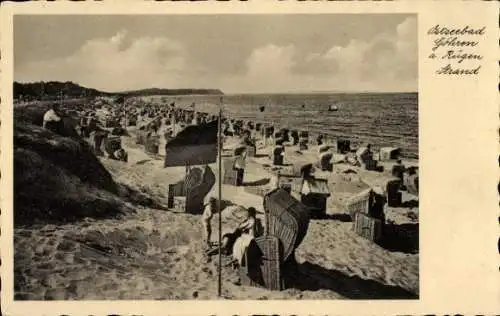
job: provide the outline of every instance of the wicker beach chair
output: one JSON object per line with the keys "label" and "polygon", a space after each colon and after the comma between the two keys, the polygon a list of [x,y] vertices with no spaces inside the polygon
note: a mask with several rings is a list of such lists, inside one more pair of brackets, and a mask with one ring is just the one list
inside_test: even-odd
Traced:
{"label": "wicker beach chair", "polygon": [[108,137],[104,139],[104,150],[108,155],[109,157],[114,158],[114,153],[122,147],[121,142],[121,138],[118,136],[108,136]]}
{"label": "wicker beach chair", "polygon": [[144,147],[145,145],[145,151],[148,153],[154,154],[158,154],[159,150],[159,137],[155,135],[150,135],[146,137]]}
{"label": "wicker beach chair", "polygon": [[302,139],[299,139],[299,150],[307,150],[308,148],[308,140],[304,138],[300,138]]}
{"label": "wicker beach chair", "polygon": [[405,173],[404,176],[404,184],[407,190],[407,192],[413,195],[418,196],[419,192],[418,174],[416,173]]}
{"label": "wicker beach chair", "polygon": [[273,165],[283,165],[284,159],[284,148],[281,146],[276,146],[273,150],[272,158],[273,162]]}
{"label": "wicker beach chair", "polygon": [[120,125],[119,119],[113,118],[106,118],[103,123],[104,127],[109,128],[119,127]]}
{"label": "wicker beach chair", "polygon": [[240,186],[243,184],[244,170],[235,168],[235,166],[236,158],[232,158],[224,160],[223,165],[223,184],[235,186]]}
{"label": "wicker beach chair", "polygon": [[289,142],[290,140],[289,129],[283,128],[281,129],[280,129],[279,133],[281,134],[281,138],[285,141],[283,142]]}
{"label": "wicker beach chair", "polygon": [[400,148],[394,147],[381,147],[379,153],[379,160],[381,161],[394,160],[398,159],[401,152]]}
{"label": "wicker beach chair", "polygon": [[107,133],[103,131],[95,131],[90,134],[90,139],[91,147],[93,151],[96,156],[103,156],[103,154],[104,154],[102,149],[104,141],[107,136]]}
{"label": "wicker beach chair", "polygon": [[344,154],[350,152],[351,148],[350,149],[351,145],[350,140],[342,139],[338,139],[337,142],[337,153]]}
{"label": "wicker beach chair", "polygon": [[309,132],[307,131],[300,131],[299,133],[299,137],[304,139],[308,139],[309,137]]}
{"label": "wicker beach chair", "polygon": [[357,212],[354,219],[353,224],[353,229],[356,234],[373,242],[379,241],[382,237],[383,228],[383,224],[381,220],[370,217],[366,214],[361,213]]}
{"label": "wicker beach chair", "polygon": [[290,132],[290,136],[292,141],[292,145],[294,146],[298,145],[299,141],[299,134],[297,130],[293,130]]}
{"label": "wicker beach chair", "polygon": [[281,267],[283,250],[279,238],[272,236],[263,236],[257,238],[251,242],[245,253],[245,265],[239,271],[242,284],[250,286],[260,287],[275,291],[281,290],[285,288],[285,284]]}
{"label": "wicker beach chair", "polygon": [[295,261],[294,254],[295,250],[300,244],[306,235],[310,218],[308,210],[298,201],[285,191],[278,188],[268,193],[264,199],[265,221],[265,236],[275,236],[279,238],[283,248],[283,262],[290,260]]}
{"label": "wicker beach chair", "polygon": [[300,193],[300,200],[303,205],[309,210],[311,218],[321,218],[325,216],[327,211],[327,200],[331,195],[330,190],[327,179],[321,179],[310,176],[304,179],[303,186]]}
{"label": "wicker beach chair", "polygon": [[[278,172],[280,175],[296,177],[302,177],[302,169],[305,165],[301,164],[294,164],[292,165],[284,166],[283,168],[278,171]],[[305,164],[307,165],[311,165],[309,164]]]}
{"label": "wicker beach chair", "polygon": [[373,189],[369,188],[355,195],[348,199],[346,203],[346,208],[350,215],[352,220],[356,219],[355,218],[355,214],[358,213],[369,214],[370,199],[372,190]]}
{"label": "wicker beach chair", "polygon": [[247,285],[262,286],[271,290],[283,290],[289,284],[290,280],[294,276],[292,272],[296,265],[295,256],[295,250],[300,244],[306,235],[309,223],[309,212],[303,205],[284,190],[279,188],[268,193],[264,198],[265,220],[264,236],[257,238],[254,244],[248,247],[245,257],[245,265],[240,268],[240,275],[243,284]]}
{"label": "wicker beach chair", "polygon": [[333,171],[333,165],[331,161],[332,160],[333,154],[329,152],[324,152],[320,154],[319,159],[319,166],[322,171]]}
{"label": "wicker beach chair", "polygon": [[402,193],[400,192],[401,184],[401,180],[399,179],[392,179],[387,182],[386,186],[387,198],[387,202],[388,206],[393,207],[397,207],[401,206],[402,202]]}
{"label": "wicker beach chair", "polygon": [[296,176],[292,175],[285,175],[278,173],[277,178],[277,187],[282,189],[296,198],[300,198],[300,194],[303,183],[303,179],[301,175]]}
{"label": "wicker beach chair", "polygon": [[209,166],[205,166],[204,171],[200,168],[194,168],[189,171],[184,180],[169,185],[168,198],[168,208],[175,209],[178,211],[193,214],[200,214],[203,210],[203,203],[205,196],[209,193],[216,181],[215,175]]}
{"label": "wicker beach chair", "polygon": [[145,144],[147,132],[145,129],[145,127],[141,127],[140,129],[136,131],[136,144],[143,145]]}
{"label": "wicker beach chair", "polygon": [[397,178],[401,180],[402,181],[404,181],[404,174],[406,170],[405,166],[401,164],[397,164],[392,167],[391,172],[392,176]]}

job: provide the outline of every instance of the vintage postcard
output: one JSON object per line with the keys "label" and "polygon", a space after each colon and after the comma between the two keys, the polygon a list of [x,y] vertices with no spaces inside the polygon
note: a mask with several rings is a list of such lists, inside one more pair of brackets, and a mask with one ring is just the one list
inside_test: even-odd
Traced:
{"label": "vintage postcard", "polygon": [[379,315],[444,313],[491,314],[500,311],[498,241],[498,115],[499,95],[498,2],[286,2],[250,1],[246,2],[164,3],[52,3],[6,4],[1,7],[1,245],[2,311],[7,315],[241,315],[252,314],[315,315]]}

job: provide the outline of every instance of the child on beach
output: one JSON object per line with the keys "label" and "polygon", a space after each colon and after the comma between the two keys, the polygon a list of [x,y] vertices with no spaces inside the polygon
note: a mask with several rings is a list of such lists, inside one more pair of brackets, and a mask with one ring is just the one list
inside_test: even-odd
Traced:
{"label": "child on beach", "polygon": [[204,242],[208,249],[209,248],[211,247],[211,235],[212,231],[211,226],[211,221],[213,217],[213,214],[216,212],[217,208],[217,200],[213,197],[211,197],[208,204],[206,205],[202,215],[202,221],[204,236]]}

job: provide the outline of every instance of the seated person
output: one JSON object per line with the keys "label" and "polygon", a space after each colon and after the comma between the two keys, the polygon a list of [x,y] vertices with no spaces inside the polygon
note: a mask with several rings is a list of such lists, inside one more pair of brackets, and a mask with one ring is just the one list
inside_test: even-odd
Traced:
{"label": "seated person", "polygon": [[404,165],[400,159],[398,159],[396,164],[392,167],[392,174],[395,178],[396,177],[402,181],[404,180],[404,174],[406,170],[405,166]]}
{"label": "seated person", "polygon": [[239,225],[233,233],[224,234],[221,247],[225,254],[230,254],[232,249],[233,262],[239,264],[241,267],[244,255],[251,241],[255,238],[256,234],[256,226],[257,222],[256,217],[256,208],[250,207],[247,211],[247,218],[242,222]]}
{"label": "seated person", "polygon": [[59,111],[59,105],[55,103],[54,103],[48,111],[46,111],[43,117],[43,128],[49,129],[53,132],[58,133],[60,128],[61,122],[61,117]]}

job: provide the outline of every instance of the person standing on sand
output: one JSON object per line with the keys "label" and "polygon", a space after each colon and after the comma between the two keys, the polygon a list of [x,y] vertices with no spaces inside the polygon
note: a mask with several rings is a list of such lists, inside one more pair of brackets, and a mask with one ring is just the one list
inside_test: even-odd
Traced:
{"label": "person standing on sand", "polygon": [[211,221],[213,217],[213,214],[217,212],[217,202],[216,198],[212,197],[209,199],[209,203],[205,206],[202,216],[202,221],[204,236],[204,242],[208,249],[211,247],[211,236],[212,230],[211,225]]}

